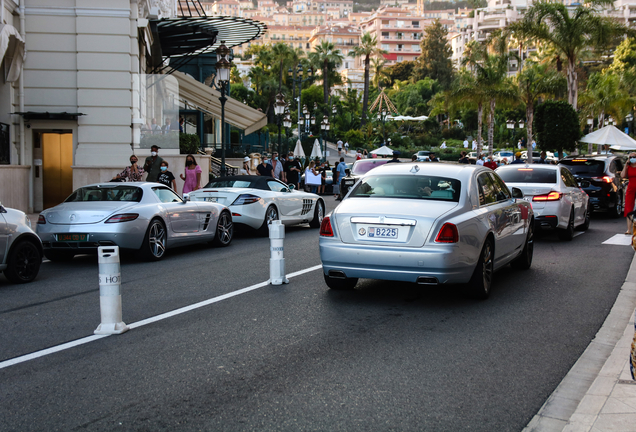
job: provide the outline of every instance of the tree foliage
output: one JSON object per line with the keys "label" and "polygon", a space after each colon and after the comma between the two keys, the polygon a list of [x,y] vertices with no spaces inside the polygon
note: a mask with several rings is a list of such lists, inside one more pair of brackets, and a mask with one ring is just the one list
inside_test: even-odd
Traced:
{"label": "tree foliage", "polygon": [[536,131],[537,145],[541,150],[552,150],[557,149],[560,156],[564,150],[570,152],[576,148],[576,141],[580,138],[581,133],[578,116],[572,105],[564,101],[548,101],[539,105],[536,110],[534,120],[534,130]]}
{"label": "tree foliage", "polygon": [[415,80],[419,80],[428,77],[438,81],[446,89],[450,84],[454,75],[451,57],[453,53],[447,38],[448,32],[442,25],[440,20],[436,19],[432,25],[426,28],[425,35],[420,44],[421,50],[421,55],[417,58],[415,69],[413,74]]}

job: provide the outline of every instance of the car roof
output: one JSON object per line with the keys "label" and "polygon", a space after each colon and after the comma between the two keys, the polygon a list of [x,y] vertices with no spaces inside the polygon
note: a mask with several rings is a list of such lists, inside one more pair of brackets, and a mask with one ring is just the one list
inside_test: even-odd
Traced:
{"label": "car roof", "polygon": [[[492,169],[478,165],[464,164],[430,163],[411,162],[405,162],[401,163],[395,163],[385,164],[374,169],[365,174],[364,176],[380,174],[384,175],[397,174],[433,175],[454,178],[460,180],[466,180],[472,176],[477,171],[492,172]],[[420,169],[415,172],[411,171],[415,165]]]}
{"label": "car roof", "polygon": [[213,181],[249,181],[251,184],[251,188],[255,189],[266,190],[270,190],[267,185],[268,181],[277,179],[266,176],[242,175],[237,176],[233,176],[219,177],[212,180]]}
{"label": "car roof", "polygon": [[560,168],[556,165],[532,163],[534,164],[515,164],[502,166],[497,168],[497,171],[501,170],[526,169],[534,169],[555,170]]}

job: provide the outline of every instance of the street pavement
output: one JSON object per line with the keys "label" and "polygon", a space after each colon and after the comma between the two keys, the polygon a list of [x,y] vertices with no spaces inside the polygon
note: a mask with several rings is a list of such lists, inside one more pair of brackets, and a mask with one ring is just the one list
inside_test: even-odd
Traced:
{"label": "street pavement", "polygon": [[[427,289],[409,284],[362,280],[355,292],[327,291],[318,268],[317,231],[304,227],[287,227],[285,249],[289,286],[268,286],[269,239],[240,234],[229,248],[188,247],[170,252],[161,263],[145,263],[125,255],[122,265],[124,320],[133,328],[126,334],[98,339],[91,336],[99,321],[96,258],[82,255],[69,263],[44,263],[39,278],[28,286],[13,286],[0,275],[0,430],[431,430],[625,430],[634,428],[608,428],[609,422],[631,421],[627,409],[631,385],[624,374],[633,327],[628,326],[634,307],[634,253],[628,245],[605,243],[624,228],[624,221],[596,216],[589,230],[566,243],[547,233],[538,237],[532,269],[521,273],[507,267],[496,274],[491,299],[482,303],[462,298],[455,286]],[[67,343],[79,343],[73,347],[13,364],[19,358]],[[325,197],[329,211],[338,203]]]}

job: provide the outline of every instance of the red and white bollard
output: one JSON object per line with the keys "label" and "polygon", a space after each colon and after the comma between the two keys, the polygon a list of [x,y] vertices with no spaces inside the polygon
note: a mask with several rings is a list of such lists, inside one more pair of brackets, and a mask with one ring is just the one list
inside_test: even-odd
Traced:
{"label": "red and white bollard", "polygon": [[122,321],[121,275],[120,271],[119,250],[118,246],[111,247],[98,247],[99,274],[100,294],[100,305],[101,323],[93,333],[101,335],[120,334],[129,330],[128,326]]}
{"label": "red and white bollard", "polygon": [[273,285],[280,285],[289,283],[289,281],[286,277],[285,269],[284,248],[283,244],[285,235],[284,226],[280,220],[274,220],[269,225],[270,251],[270,283]]}

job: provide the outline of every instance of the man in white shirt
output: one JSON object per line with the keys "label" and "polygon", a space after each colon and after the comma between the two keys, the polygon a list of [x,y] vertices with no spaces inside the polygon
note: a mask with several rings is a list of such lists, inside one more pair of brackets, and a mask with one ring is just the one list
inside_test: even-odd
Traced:
{"label": "man in white shirt", "polygon": [[342,156],[341,155],[341,153],[343,146],[343,142],[339,138],[337,142],[338,157]]}
{"label": "man in white shirt", "polygon": [[440,148],[442,149],[446,149],[447,147],[445,140],[441,145]]}
{"label": "man in white shirt", "polygon": [[478,157],[477,162],[476,160],[476,165],[484,166],[482,165],[484,165],[483,154],[480,154]]}
{"label": "man in white shirt", "polygon": [[472,150],[475,151],[477,150],[477,144],[476,140],[473,140],[472,143]]}
{"label": "man in white shirt", "polygon": [[345,156],[348,153],[349,149],[349,145],[348,141],[344,143]]}
{"label": "man in white shirt", "polygon": [[463,142],[464,149],[465,148],[467,149],[468,148],[468,144],[469,144],[467,140],[466,138]]}

